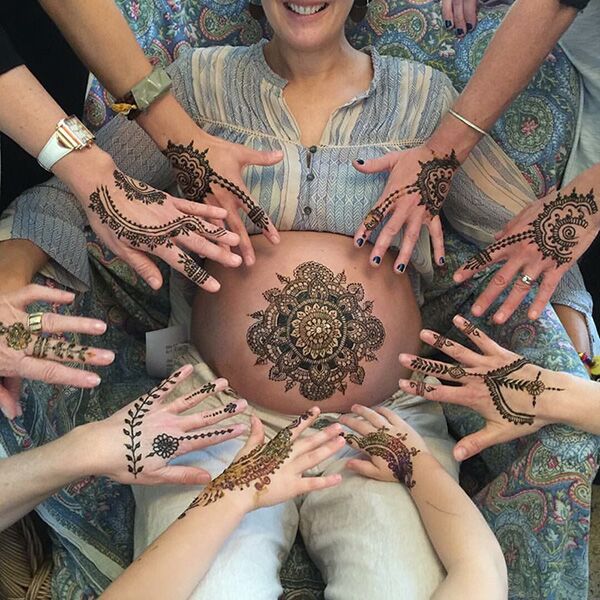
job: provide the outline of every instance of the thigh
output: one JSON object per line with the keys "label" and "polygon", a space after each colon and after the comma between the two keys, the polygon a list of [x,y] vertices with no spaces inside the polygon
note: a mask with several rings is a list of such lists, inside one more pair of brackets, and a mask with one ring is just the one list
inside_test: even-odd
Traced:
{"label": "thigh", "polygon": [[[414,600],[429,599],[445,576],[445,572],[426,533],[417,510],[406,488],[399,484],[368,479],[344,469],[347,458],[355,452],[351,451],[330,465],[325,473],[343,472],[344,480],[340,486],[310,494],[303,503],[300,512],[300,529],[308,551],[320,570],[326,583],[325,597],[329,600],[362,600],[366,598],[385,600],[409,599]],[[426,439],[433,453],[456,477],[456,470],[451,457],[452,442],[438,439]]]}

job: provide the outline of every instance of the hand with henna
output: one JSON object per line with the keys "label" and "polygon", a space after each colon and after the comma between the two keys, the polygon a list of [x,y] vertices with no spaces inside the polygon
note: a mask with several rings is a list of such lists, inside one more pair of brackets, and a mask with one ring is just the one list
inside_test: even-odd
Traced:
{"label": "hand with henna", "polygon": [[0,408],[7,418],[12,419],[22,414],[19,400],[21,383],[21,378],[43,381],[50,384],[68,385],[83,388],[91,388],[100,384],[100,377],[93,372],[69,367],[66,363],[76,363],[94,366],[107,366],[114,360],[114,352],[67,342],[61,336],[65,333],[80,333],[90,335],[100,335],[106,331],[106,324],[100,320],[81,317],[66,316],[50,313],[27,314],[27,306],[36,302],[46,302],[60,305],[72,302],[75,298],[73,293],[31,284],[11,292],[0,294],[0,378],[6,378],[0,386]]}
{"label": "hand with henna", "polygon": [[261,421],[252,416],[251,433],[245,445],[228,468],[211,482],[180,517],[185,517],[192,509],[207,506],[233,493],[239,498],[237,505],[245,507],[246,511],[277,504],[309,492],[334,486],[341,482],[341,476],[337,474],[317,477],[303,477],[304,473],[339,451],[344,445],[344,440],[340,437],[341,427],[336,423],[312,435],[300,437],[302,433],[314,424],[321,411],[315,407],[301,415],[288,426],[284,428],[268,443],[264,443],[264,431]]}
{"label": "hand with henna", "polygon": [[169,195],[129,176],[118,168],[109,156],[101,157],[100,163],[95,170],[80,171],[77,178],[61,175],[81,203],[91,226],[101,241],[117,256],[129,265],[153,289],[159,289],[163,283],[160,271],[148,254],[158,257],[206,291],[215,292],[220,288],[219,283],[204,270],[191,255],[196,254],[233,268],[241,264],[240,258],[227,249],[239,243],[239,236],[213,224],[211,220],[224,218],[227,214],[224,209],[200,204]]}
{"label": "hand with henna", "polygon": [[153,388],[105,420],[85,425],[89,439],[94,440],[94,465],[90,468],[91,473],[105,475],[121,483],[146,485],[161,484],[204,484],[211,480],[209,473],[200,468],[170,465],[171,460],[186,453],[208,447],[236,437],[247,429],[244,424],[228,424],[227,419],[245,410],[247,403],[244,399],[233,400],[223,408],[183,414],[213,394],[224,390],[229,386],[225,379],[218,379],[172,401],[166,396],[175,386],[189,377],[193,371],[192,365],[186,365]]}
{"label": "hand with henna", "polygon": [[349,445],[368,454],[371,459],[350,459],[347,464],[348,468],[366,477],[386,481],[403,483],[409,490],[415,486],[413,463],[420,454],[428,455],[429,451],[423,439],[402,419],[386,407],[377,407],[373,409],[360,405],[353,405],[352,410],[355,416],[347,414],[341,416],[339,420],[344,425],[352,429],[354,433],[345,433],[344,437]]}
{"label": "hand with henna", "polygon": [[501,347],[466,319],[457,315],[452,322],[482,353],[474,351],[433,331],[422,330],[420,337],[423,341],[446,354],[453,362],[449,363],[426,359],[408,354],[400,354],[400,361],[402,365],[417,372],[435,377],[453,385],[435,384],[412,380],[400,380],[400,389],[430,400],[461,405],[473,409],[486,419],[485,428],[460,440],[455,447],[454,455],[457,460],[464,460],[493,445],[506,442],[532,433],[557,419],[550,416],[556,406],[565,401],[568,396],[565,387],[565,374],[553,372],[535,365],[518,355]]}
{"label": "hand with henna", "polygon": [[571,186],[568,192],[555,192],[531,204],[509,222],[503,230],[496,235],[496,241],[474,256],[455,273],[454,280],[460,283],[470,278],[476,273],[494,264],[505,261],[503,266],[495,274],[485,290],[475,301],[471,312],[476,316],[481,316],[504,290],[512,285],[511,293],[493,316],[494,323],[502,324],[508,319],[531,290],[532,284],[542,278],[538,285],[536,298],[528,312],[529,319],[536,319],[549,301],[561,278],[576,262],[592,243],[600,228],[600,213],[598,209],[598,201],[593,191],[587,188],[585,194]]}
{"label": "hand with henna", "polygon": [[[248,266],[255,263],[255,255],[248,234],[239,214],[240,208],[273,245],[279,242],[279,235],[267,214],[252,198],[242,179],[242,170],[250,165],[269,166],[274,165],[282,159],[282,152],[263,152],[201,133],[201,137],[194,137],[184,143],[177,143],[169,140],[164,152],[174,169],[181,192],[187,199],[201,204],[205,203],[226,209],[227,215],[222,217],[228,228],[240,238],[239,248],[244,261]],[[217,225],[222,225],[222,221],[216,221]]]}
{"label": "hand with henna", "polygon": [[451,181],[460,164],[454,152],[446,153],[437,152],[425,145],[399,152],[391,152],[379,158],[364,161],[360,159],[353,162],[355,168],[362,173],[369,174],[385,171],[389,172],[389,178],[382,194],[373,208],[366,216],[354,237],[355,244],[361,248],[375,230],[387,219],[382,226],[378,237],[371,250],[370,259],[371,264],[376,267],[381,263],[382,258],[397,234],[404,228],[403,242],[393,268],[399,273],[404,272],[410,260],[424,224],[428,227],[432,243],[435,260],[438,265],[445,265],[443,233],[439,214],[450,189]]}

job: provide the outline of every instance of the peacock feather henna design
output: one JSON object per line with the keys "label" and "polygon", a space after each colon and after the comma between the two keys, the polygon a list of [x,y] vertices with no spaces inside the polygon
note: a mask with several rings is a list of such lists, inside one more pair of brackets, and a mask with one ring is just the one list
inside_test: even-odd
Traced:
{"label": "peacock feather henna design", "polygon": [[359,436],[353,433],[343,434],[348,443],[353,443],[359,448],[372,456],[379,457],[386,461],[389,468],[395,478],[409,489],[413,488],[416,484],[413,478],[413,468],[412,459],[421,451],[413,447],[409,449],[404,443],[407,439],[408,434],[397,433],[392,436],[385,426],[364,436]]}

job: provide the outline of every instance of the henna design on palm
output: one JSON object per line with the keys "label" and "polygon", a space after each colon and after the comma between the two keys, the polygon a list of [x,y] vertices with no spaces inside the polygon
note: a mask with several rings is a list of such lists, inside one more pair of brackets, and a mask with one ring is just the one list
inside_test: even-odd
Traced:
{"label": "henna design on palm", "polygon": [[407,441],[408,434],[397,433],[394,435],[388,434],[388,429],[384,426],[375,431],[370,433],[365,436],[361,436],[351,433],[343,435],[348,442],[352,442],[362,450],[373,456],[379,457],[383,459],[387,462],[388,467],[396,479],[410,489],[414,487],[416,483],[413,478],[413,468],[412,459],[421,451],[413,447],[409,449],[403,442]]}
{"label": "henna design on palm", "polygon": [[152,443],[152,451],[146,455],[146,458],[152,457],[156,455],[164,459],[167,459],[174,455],[178,450],[181,442],[187,440],[210,439],[214,437],[220,437],[234,432],[232,427],[227,429],[215,430],[182,436],[174,437],[165,433],[160,434],[155,437]]}
{"label": "henna design on palm", "polygon": [[162,205],[167,196],[164,192],[152,188],[145,183],[136,180],[126,175],[119,170],[115,170],[113,174],[116,187],[123,190],[128,200],[133,201],[139,201],[147,205],[154,203]]}
{"label": "henna design on palm", "polygon": [[199,152],[194,146],[193,140],[186,146],[173,143],[169,140],[164,153],[169,160],[171,165],[177,172],[176,179],[182,191],[187,198],[199,202],[203,202],[207,194],[212,192],[211,185],[215,184],[228,191],[236,197],[248,210],[248,218],[261,230],[267,229],[269,225],[269,220],[264,210],[259,206],[241,189],[237,185],[220,175],[211,166],[206,156],[208,149]]}
{"label": "henna design on palm", "polygon": [[574,189],[569,195],[563,196],[559,193],[552,201],[543,204],[543,209],[530,224],[527,230],[505,237],[490,245],[471,258],[463,267],[468,270],[477,270],[493,261],[493,254],[515,244],[525,241],[536,246],[543,258],[554,261],[556,268],[569,263],[573,260],[573,251],[579,242],[580,235],[589,225],[588,218],[598,212],[598,207],[592,189],[587,195],[579,194]]}

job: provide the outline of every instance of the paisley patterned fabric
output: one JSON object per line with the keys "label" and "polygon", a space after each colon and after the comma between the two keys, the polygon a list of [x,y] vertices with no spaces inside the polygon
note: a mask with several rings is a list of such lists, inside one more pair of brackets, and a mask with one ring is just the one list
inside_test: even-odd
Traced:
{"label": "paisley patterned fabric", "polygon": [[[561,49],[557,47],[547,58],[543,66],[529,86],[516,100],[493,130],[493,137],[518,165],[539,197],[543,196],[561,180],[572,145],[579,104],[579,80],[574,69]],[[406,57],[432,66],[446,73],[459,91],[465,86],[507,9],[503,6],[482,9],[476,29],[462,40],[443,27],[439,0],[374,0],[371,4],[366,19],[358,24],[349,23],[348,33],[350,41],[357,47],[372,45],[382,53]],[[248,45],[268,36],[266,25],[253,20],[246,10],[247,2],[242,0],[116,0],[147,54],[157,63],[167,65],[186,47],[217,45]],[[96,81],[92,87],[86,107],[86,118],[92,128],[97,129],[114,115],[107,107],[111,99]]]}

